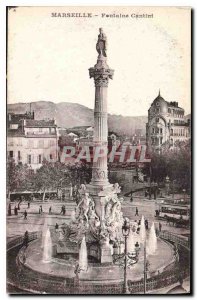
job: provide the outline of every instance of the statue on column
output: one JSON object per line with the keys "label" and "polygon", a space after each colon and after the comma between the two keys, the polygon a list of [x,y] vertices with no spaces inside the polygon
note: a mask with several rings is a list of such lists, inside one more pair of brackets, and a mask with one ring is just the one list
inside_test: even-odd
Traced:
{"label": "statue on column", "polygon": [[102,56],[107,57],[106,50],[107,52],[107,38],[102,28],[99,28],[100,35],[99,33],[98,38],[98,40],[96,45],[96,49],[99,55],[104,55]]}

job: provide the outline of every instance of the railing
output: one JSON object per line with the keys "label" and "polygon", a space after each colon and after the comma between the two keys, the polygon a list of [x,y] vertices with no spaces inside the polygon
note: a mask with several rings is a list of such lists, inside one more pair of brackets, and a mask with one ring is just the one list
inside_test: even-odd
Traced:
{"label": "railing", "polygon": [[[154,290],[163,288],[171,285],[178,282],[179,278],[184,278],[188,277],[190,273],[189,269],[186,269],[181,272],[181,273],[177,271],[172,271],[174,270],[164,272],[157,276],[152,278],[148,279],[146,285],[146,290],[148,291],[152,291]],[[144,283],[142,279],[141,281],[135,282],[128,281],[128,285],[129,287],[130,293],[139,293],[143,292],[144,288]]]}
{"label": "railing", "polygon": [[[31,291],[37,293],[43,294],[43,290],[50,294],[122,294],[123,287],[123,283],[111,284],[107,285],[106,283],[98,285],[89,284],[85,284],[83,281],[75,282],[75,278],[55,278],[49,274],[39,274],[38,278],[38,274],[26,269],[18,260],[17,266],[18,265],[19,269],[16,274],[18,283],[14,284],[15,285],[22,289]],[[185,278],[190,275],[190,270],[187,264],[186,265],[187,267],[181,270],[176,268],[172,270],[165,271],[158,275],[147,279],[146,288],[147,292],[166,287],[178,282],[180,277]],[[184,239],[166,231],[159,232],[159,237],[176,243],[185,247],[185,251],[188,251],[190,247],[189,241],[184,240]],[[134,282],[128,279],[128,284],[129,290],[131,294],[143,293],[144,285],[143,280],[138,281]],[[7,243],[7,250],[11,250],[13,248],[23,244],[23,237],[17,237]],[[34,240],[38,238],[40,233],[38,232],[29,233],[29,242]]]}
{"label": "railing", "polygon": [[[11,250],[13,248],[23,244],[24,237],[23,236],[19,236],[19,237],[13,239],[7,242],[7,251]],[[28,233],[28,242],[30,242],[38,238],[40,233],[38,232],[30,232],[32,233]]]}
{"label": "railing", "polygon": [[166,231],[162,231],[160,232],[159,233],[159,237],[166,240],[171,241],[177,244],[179,244],[189,249],[190,249],[190,239],[187,240],[170,232]]}

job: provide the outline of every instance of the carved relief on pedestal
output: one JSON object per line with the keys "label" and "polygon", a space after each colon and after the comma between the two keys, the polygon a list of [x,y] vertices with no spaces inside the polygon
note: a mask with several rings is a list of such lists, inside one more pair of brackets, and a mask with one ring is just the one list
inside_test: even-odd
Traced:
{"label": "carved relief on pedestal", "polygon": [[92,179],[95,180],[104,180],[108,178],[107,175],[107,171],[98,169],[93,169],[92,172]]}

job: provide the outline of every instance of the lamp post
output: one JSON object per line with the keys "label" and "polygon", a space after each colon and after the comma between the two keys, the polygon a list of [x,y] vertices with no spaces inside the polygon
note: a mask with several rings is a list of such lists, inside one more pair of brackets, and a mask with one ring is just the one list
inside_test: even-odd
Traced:
{"label": "lamp post", "polygon": [[181,190],[183,191],[184,195],[184,203],[186,200],[186,189]]}
{"label": "lamp post", "polygon": [[144,247],[144,294],[146,294],[146,279],[147,267],[146,264],[147,266],[146,257],[146,238],[145,236]]}
{"label": "lamp post", "polygon": [[150,179],[149,188],[149,200],[151,200],[151,188],[152,190],[151,186],[152,174],[152,170],[151,165],[150,163],[149,168]]}
{"label": "lamp post", "polygon": [[168,174],[165,179],[166,193],[167,196],[169,196],[169,192],[170,180]]}
{"label": "lamp post", "polygon": [[125,253],[124,262],[124,280],[123,293],[125,294],[129,294],[129,291],[127,283],[127,239],[129,235],[130,231],[130,224],[128,219],[126,217],[125,219],[122,227],[122,231],[124,238],[125,236],[125,251],[124,255]]}

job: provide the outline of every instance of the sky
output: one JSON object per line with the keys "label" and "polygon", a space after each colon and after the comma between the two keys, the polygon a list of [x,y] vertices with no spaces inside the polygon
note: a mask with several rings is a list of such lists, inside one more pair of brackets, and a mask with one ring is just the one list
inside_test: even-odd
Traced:
{"label": "sky", "polygon": [[[179,101],[179,106],[184,108],[186,114],[190,112],[191,91],[190,48],[190,8],[163,7],[61,7],[20,7],[9,10],[8,19],[8,84],[7,89],[8,103],[43,101],[51,101],[55,103],[66,102],[75,102],[86,106],[90,108],[94,108],[94,80],[89,78],[88,69],[96,64],[98,54],[95,48],[100,27],[102,27],[108,39],[108,65],[115,70],[114,77],[109,83],[108,90],[108,109],[109,113],[127,116],[135,116],[146,115],[152,101],[157,97],[159,89],[163,98],[168,101]],[[77,13],[92,13],[93,18],[73,17],[51,17],[51,12],[64,13],[72,12]],[[153,18],[139,18],[131,17],[131,14],[153,14]],[[102,16],[102,14],[115,14],[129,14],[128,18]]]}

